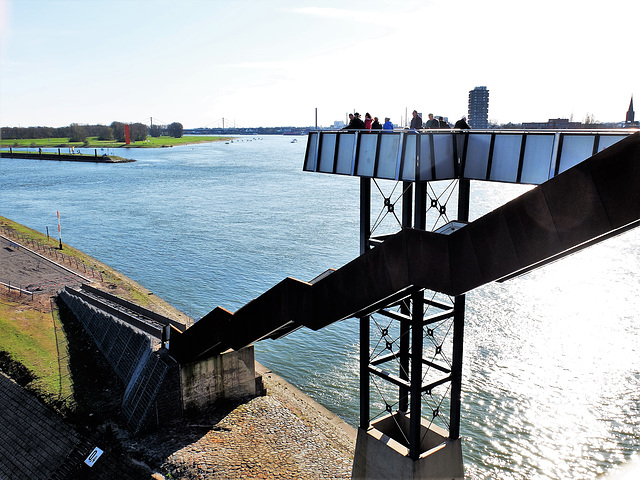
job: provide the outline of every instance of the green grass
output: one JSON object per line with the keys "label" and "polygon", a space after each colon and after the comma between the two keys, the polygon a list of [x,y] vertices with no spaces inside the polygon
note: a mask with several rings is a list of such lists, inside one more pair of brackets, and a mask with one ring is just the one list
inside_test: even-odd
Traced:
{"label": "green grass", "polygon": [[155,148],[168,147],[189,144],[212,142],[227,140],[232,137],[208,136],[189,136],[178,138],[164,136],[162,137],[148,137],[144,142],[133,142],[127,146],[124,142],[106,141],[102,141],[95,137],[87,137],[87,146],[82,142],[69,142],[68,138],[26,139],[4,139],[0,140],[0,146],[6,148],[10,147],[17,148],[67,148],[71,146],[78,148]]}
{"label": "green grass", "polygon": [[61,352],[61,364],[58,363],[58,354],[57,341],[60,341],[60,348],[65,349],[65,338],[63,332],[58,328],[58,337],[56,337],[56,326],[54,322],[54,315],[58,327],[60,326],[56,311],[44,313],[38,310],[25,308],[24,304],[14,302],[8,299],[0,299],[0,331],[2,335],[0,339],[0,350],[7,352],[12,359],[21,364],[34,374],[36,378],[34,387],[41,392],[51,397],[61,399],[69,397],[72,390],[70,378],[66,375],[68,368],[64,352]]}

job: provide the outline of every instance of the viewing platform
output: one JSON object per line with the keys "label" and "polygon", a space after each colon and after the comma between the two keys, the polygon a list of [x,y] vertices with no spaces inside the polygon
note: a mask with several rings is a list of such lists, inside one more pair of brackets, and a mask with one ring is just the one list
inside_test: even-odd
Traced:
{"label": "viewing platform", "polygon": [[375,130],[321,131],[309,133],[304,166],[305,171],[401,181],[417,182],[458,179],[464,179],[538,185],[552,178],[632,134],[639,129],[599,130],[483,130],[429,129],[425,130]]}

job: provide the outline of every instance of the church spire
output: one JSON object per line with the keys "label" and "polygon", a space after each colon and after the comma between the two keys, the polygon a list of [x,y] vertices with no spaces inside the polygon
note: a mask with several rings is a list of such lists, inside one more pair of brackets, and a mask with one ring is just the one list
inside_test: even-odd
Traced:
{"label": "church spire", "polygon": [[634,118],[635,116],[633,108],[633,96],[632,94],[628,111],[626,115],[626,123],[634,123]]}

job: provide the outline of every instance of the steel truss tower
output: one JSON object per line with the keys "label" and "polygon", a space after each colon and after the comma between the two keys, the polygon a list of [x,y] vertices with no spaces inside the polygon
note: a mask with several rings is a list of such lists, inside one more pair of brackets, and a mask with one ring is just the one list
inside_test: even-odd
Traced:
{"label": "steel truss tower", "polygon": [[[371,450],[361,446],[372,438],[389,439],[385,443],[398,451],[397,466],[388,455],[378,457],[394,471],[397,478],[431,478],[443,470],[452,478],[462,478],[463,470],[460,440],[460,424],[465,295],[451,296],[423,289],[406,291],[400,298],[394,298],[360,319],[360,426],[353,478],[381,467],[368,465],[377,456],[368,454],[366,459],[358,458],[359,452]],[[427,230],[427,212],[434,211],[438,219],[432,227],[444,235],[450,227],[468,222],[470,184],[468,179],[459,179],[445,188],[449,196],[436,193],[429,182],[402,182],[402,219],[396,218],[401,227]],[[360,178],[360,225],[361,254],[385,239],[371,235],[371,178]],[[452,185],[457,185],[457,222],[449,222],[437,229],[439,222],[447,218],[447,202],[451,197]],[[383,198],[383,214],[395,214],[395,201],[378,187]],[[416,473],[416,462],[424,463],[423,474]],[[427,453],[437,446],[432,459]]]}

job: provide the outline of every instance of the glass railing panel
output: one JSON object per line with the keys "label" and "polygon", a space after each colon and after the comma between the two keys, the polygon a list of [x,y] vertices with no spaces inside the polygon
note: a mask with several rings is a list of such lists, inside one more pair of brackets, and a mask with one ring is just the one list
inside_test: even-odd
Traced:
{"label": "glass railing panel", "polygon": [[626,135],[604,135],[600,136],[598,146],[598,153],[606,148],[607,148],[625,138],[626,138]]}
{"label": "glass railing panel", "polygon": [[338,137],[338,155],[336,165],[336,173],[350,175],[352,172],[352,166],[354,158],[355,133],[341,133]]}
{"label": "glass railing panel", "polygon": [[593,147],[595,138],[594,135],[564,135],[563,139],[561,152],[558,153],[559,168],[557,173],[561,173],[574,166],[593,155]]}
{"label": "glass railing panel", "polygon": [[463,174],[465,178],[485,180],[491,139],[491,134],[470,134],[468,142],[466,157]]}
{"label": "glass railing panel", "polygon": [[402,167],[401,179],[405,181],[415,181],[416,171],[416,148],[417,136],[406,134],[404,137],[404,141],[400,148],[404,148],[404,157]]}
{"label": "glass railing panel", "polygon": [[315,167],[316,151],[318,135],[316,131],[308,134],[309,135],[304,166],[303,171],[315,171]]}
{"label": "glass railing panel", "polygon": [[442,134],[434,135],[435,166],[436,172],[436,179],[451,179],[455,178],[455,167],[456,161],[453,148],[453,142],[455,138],[455,134],[452,133],[448,134]]}
{"label": "glass railing panel", "polygon": [[396,179],[397,163],[398,163],[400,143],[400,133],[386,134],[381,134],[380,141],[380,150],[378,160],[377,177],[387,179]]}
{"label": "glass railing panel", "polygon": [[319,157],[319,166],[318,171],[328,173],[333,173],[337,133],[322,133],[321,139]]}
{"label": "glass railing panel", "polygon": [[491,166],[489,179],[493,181],[509,182],[514,183],[517,181],[517,177],[522,139],[522,135],[511,134],[507,135],[496,135],[493,148]]}
{"label": "glass railing panel", "polygon": [[360,142],[358,150],[358,157],[357,170],[356,174],[359,176],[369,177],[373,177],[374,171],[377,141],[377,135],[372,134],[360,133]]}
{"label": "glass railing panel", "polygon": [[547,135],[527,135],[523,160],[521,179],[521,183],[538,185],[549,179],[554,146],[555,134]]}
{"label": "glass railing panel", "polygon": [[431,135],[427,134],[423,134],[419,136],[420,146],[420,181],[429,181],[434,179],[433,176],[432,167],[433,161],[431,153]]}

